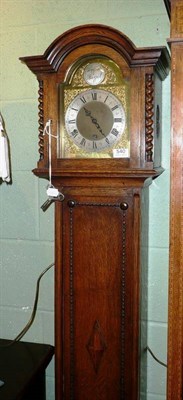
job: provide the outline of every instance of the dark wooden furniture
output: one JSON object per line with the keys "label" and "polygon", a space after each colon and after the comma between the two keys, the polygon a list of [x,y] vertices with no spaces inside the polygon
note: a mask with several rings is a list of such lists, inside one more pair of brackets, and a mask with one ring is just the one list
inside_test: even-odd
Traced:
{"label": "dark wooden furniture", "polygon": [[0,400],[46,400],[45,387],[45,370],[51,360],[54,353],[54,349],[51,345],[23,342],[17,342],[12,345],[6,346],[11,342],[4,339],[0,339],[0,379],[4,381],[4,385],[0,387]]}
{"label": "dark wooden furniture", "polygon": [[170,19],[171,15],[171,0],[164,0],[165,8],[166,6],[167,13]]}
{"label": "dark wooden furniture", "polygon": [[183,111],[183,20],[183,2],[178,0],[171,0],[171,37],[169,41],[172,55],[171,68],[172,69],[171,92],[172,113],[171,118],[171,181],[170,216],[170,264],[169,287],[169,308],[168,331],[168,379],[167,400],[183,400]]}
{"label": "dark wooden furniture", "polygon": [[[65,196],[64,202],[56,201],[55,216],[55,321],[56,343],[56,390],[57,400],[96,400],[138,400],[140,389],[139,380],[141,372],[145,373],[146,367],[145,342],[140,345],[141,337],[141,308],[146,309],[147,248],[148,204],[148,186],[153,178],[162,173],[161,162],[161,86],[169,71],[169,56],[166,48],[137,49],[127,37],[113,28],[100,25],[81,26],[64,33],[54,41],[42,56],[25,57],[21,59],[37,76],[39,83],[39,147],[40,159],[34,173],[40,177],[48,177],[49,156],[48,147],[48,136],[42,134],[46,121],[52,119],[52,135],[58,136],[58,140],[52,140],[52,182]],[[81,94],[79,107],[84,107],[81,103],[87,103],[86,111],[89,115],[88,104],[96,101],[96,86],[83,84],[83,70],[88,62],[101,63],[110,73],[104,81],[97,85],[97,89],[109,91],[117,96],[125,111],[126,117],[126,129],[129,145],[129,154],[123,158],[109,156],[101,158],[94,145],[94,155],[84,153],[80,146],[86,142],[82,138],[78,151],[70,139],[73,156],[65,158],[63,154],[62,143],[68,139],[64,117],[68,104],[78,113],[77,107],[73,106],[71,93]],[[103,121],[90,114],[90,118],[95,126],[103,132]],[[79,135],[77,121],[71,118],[68,123],[77,125],[72,135]],[[109,133],[105,140],[110,142],[110,134],[119,134],[118,130]],[[86,98],[87,87],[90,91],[90,102]],[[113,111],[117,105],[108,107]],[[78,156],[73,157],[74,150]]]}

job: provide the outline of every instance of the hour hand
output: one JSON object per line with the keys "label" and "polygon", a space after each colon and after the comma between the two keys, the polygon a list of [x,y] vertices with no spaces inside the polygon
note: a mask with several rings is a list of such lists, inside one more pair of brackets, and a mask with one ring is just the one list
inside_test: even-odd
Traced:
{"label": "hour hand", "polygon": [[107,136],[103,133],[102,129],[99,124],[96,118],[94,118],[89,110],[85,107],[84,108],[84,109],[86,116],[89,116],[91,120],[91,121],[96,127],[101,134],[105,137]]}

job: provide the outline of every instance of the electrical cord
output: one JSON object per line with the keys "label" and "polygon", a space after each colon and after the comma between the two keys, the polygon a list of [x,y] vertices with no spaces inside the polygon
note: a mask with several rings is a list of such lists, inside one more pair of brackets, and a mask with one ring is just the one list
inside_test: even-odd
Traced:
{"label": "electrical cord", "polygon": [[168,367],[167,364],[166,364],[158,359],[154,354],[150,348],[149,347],[148,345],[145,349],[145,351],[148,351],[155,360],[157,362],[161,365],[165,367],[166,369]]}
{"label": "electrical cord", "polygon": [[[5,347],[13,345],[16,342],[21,340],[24,335],[25,335],[32,325],[34,321],[36,314],[37,310],[37,306],[39,297],[39,290],[41,278],[43,277],[46,272],[54,266],[54,263],[52,263],[44,270],[43,270],[39,277],[38,276],[36,287],[36,291],[33,308],[31,316],[29,320],[25,326],[19,334],[8,344],[0,347]],[[149,347],[148,345],[144,350],[149,352],[151,355],[155,360],[157,362],[161,365],[167,368],[167,364],[164,363],[157,358]]]}
{"label": "electrical cord", "polygon": [[26,333],[29,329],[33,323],[36,315],[37,310],[37,306],[39,297],[39,290],[41,278],[43,277],[46,272],[54,266],[54,263],[51,263],[46,269],[42,271],[37,280],[35,297],[34,302],[33,309],[29,320],[25,326],[19,334],[9,343],[0,347],[7,347],[12,345],[16,342],[21,340],[22,338]]}

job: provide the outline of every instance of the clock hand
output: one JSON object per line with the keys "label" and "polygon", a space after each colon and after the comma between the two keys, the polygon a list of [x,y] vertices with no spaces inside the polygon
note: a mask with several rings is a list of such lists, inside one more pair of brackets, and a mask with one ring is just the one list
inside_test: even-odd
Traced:
{"label": "clock hand", "polygon": [[86,116],[90,117],[90,118],[92,122],[103,136],[105,137],[107,136],[103,133],[102,129],[97,121],[97,119],[93,117],[90,111],[85,107],[84,108],[84,109]]}

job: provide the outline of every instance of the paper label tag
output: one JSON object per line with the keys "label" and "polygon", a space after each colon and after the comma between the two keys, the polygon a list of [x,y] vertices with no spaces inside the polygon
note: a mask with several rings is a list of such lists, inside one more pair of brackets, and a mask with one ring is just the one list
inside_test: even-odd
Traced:
{"label": "paper label tag", "polygon": [[58,189],[57,189],[53,187],[49,187],[47,190],[47,195],[50,197],[58,197],[59,196],[59,192]]}
{"label": "paper label tag", "polygon": [[113,157],[116,158],[124,158],[129,157],[129,152],[128,148],[121,148],[117,149],[113,149]]}

